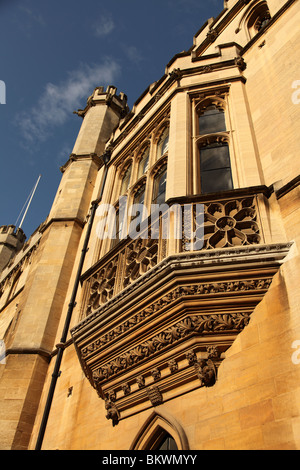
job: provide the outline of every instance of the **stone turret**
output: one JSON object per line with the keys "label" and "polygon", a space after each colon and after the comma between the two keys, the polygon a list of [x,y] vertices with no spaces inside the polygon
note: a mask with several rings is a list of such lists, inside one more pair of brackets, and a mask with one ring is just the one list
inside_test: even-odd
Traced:
{"label": "stone turret", "polygon": [[0,227],[0,273],[3,268],[7,265],[10,260],[22,247],[26,238],[26,236],[21,228],[17,228],[13,225],[4,225]]}
{"label": "stone turret", "polygon": [[123,92],[117,95],[115,87],[109,86],[105,92],[103,87],[97,87],[88,99],[85,109],[74,112],[83,118],[80,130],[71,154],[67,162],[61,168],[63,175],[60,185],[49,216],[50,220],[56,219],[72,218],[80,221],[84,220],[89,208],[93,189],[98,171],[103,164],[101,157],[104,152],[106,144],[110,138],[112,133],[118,125],[120,121],[128,112],[127,97]]}
{"label": "stone turret", "polygon": [[[9,433],[5,433],[5,442],[15,449],[27,448],[34,418],[40,397],[52,351],[55,346],[56,335],[60,335],[60,320],[69,299],[69,289],[72,291],[80,253],[86,225],[85,221],[89,211],[98,174],[102,171],[103,161],[101,157],[104,152],[106,144],[121,119],[127,112],[127,101],[124,94],[116,95],[116,87],[110,87],[104,92],[103,87],[98,87],[88,99],[85,109],[76,112],[83,118],[81,128],[72,153],[62,168],[62,178],[48,218],[40,229],[41,237],[33,258],[28,266],[26,283],[18,298],[18,321],[12,335],[8,338],[7,348],[10,352],[5,365],[5,374],[1,372],[1,377],[13,377],[8,387],[17,398],[13,408],[10,400],[1,384],[0,391],[1,412],[5,411],[7,422],[11,423]],[[15,227],[0,227],[0,246],[1,266],[5,265],[21,245],[24,236],[21,230],[15,231]],[[13,371],[22,369],[22,386],[18,375]],[[14,418],[18,414],[20,423]],[[5,255],[2,262],[2,251]]]}
{"label": "stone turret", "polygon": [[87,100],[87,104],[84,110],[79,110],[74,113],[84,118],[83,122],[73,149],[73,154],[77,155],[82,154],[89,154],[94,153],[99,156],[103,153],[104,147],[110,136],[119,123],[120,119],[128,113],[127,98],[124,93],[117,94],[117,89],[113,86],[108,86],[105,92],[102,86],[96,88],[91,96]]}

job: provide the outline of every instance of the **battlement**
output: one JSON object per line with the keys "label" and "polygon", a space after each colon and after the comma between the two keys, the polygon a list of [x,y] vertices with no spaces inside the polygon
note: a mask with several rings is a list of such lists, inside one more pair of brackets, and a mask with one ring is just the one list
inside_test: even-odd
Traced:
{"label": "battlement", "polygon": [[103,104],[108,106],[118,113],[120,117],[124,117],[129,111],[127,103],[127,97],[122,91],[117,96],[117,88],[111,85],[110,84],[104,92],[104,86],[96,87],[93,92],[88,98],[86,107],[77,111],[74,111],[74,113],[81,117],[85,117],[86,113],[91,107],[99,104]]}
{"label": "battlement", "polygon": [[105,92],[103,86],[96,87],[93,92],[88,98],[86,107],[73,112],[84,119],[73,149],[72,154],[79,155],[86,155],[95,154],[99,156],[104,152],[105,145],[108,141],[112,133],[119,124],[120,120],[126,116],[129,111],[127,103],[127,96],[123,93],[117,94],[117,88],[110,85]]}
{"label": "battlement", "polygon": [[22,247],[26,239],[26,235],[21,228],[17,228],[13,225],[4,225],[0,227],[0,271],[6,266],[9,261]]}
{"label": "battlement", "polygon": [[21,241],[24,241],[26,237],[26,236],[21,228],[17,228],[13,225],[2,225],[4,226],[0,226],[0,236],[4,234],[8,235],[12,235],[14,236]]}

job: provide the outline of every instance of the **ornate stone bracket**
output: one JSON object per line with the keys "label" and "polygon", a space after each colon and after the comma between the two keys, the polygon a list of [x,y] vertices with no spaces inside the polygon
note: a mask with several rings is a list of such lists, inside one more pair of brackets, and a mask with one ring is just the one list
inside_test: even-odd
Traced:
{"label": "ornate stone bracket", "polygon": [[113,298],[74,328],[71,333],[83,370],[100,397],[106,401],[107,417],[115,425],[126,417],[152,406],[158,406],[162,403],[196,388],[213,386],[217,378],[217,371],[226,351],[239,333],[247,326],[253,311],[269,288],[273,277],[288,252],[290,244],[235,247],[220,250],[209,250],[209,252],[185,253],[170,257],[143,274],[119,295]]}

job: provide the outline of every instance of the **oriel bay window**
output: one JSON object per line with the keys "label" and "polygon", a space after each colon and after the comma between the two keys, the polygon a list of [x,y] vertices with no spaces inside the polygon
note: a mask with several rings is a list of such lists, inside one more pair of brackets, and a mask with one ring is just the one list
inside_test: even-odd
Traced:
{"label": "oriel bay window", "polygon": [[229,136],[226,128],[225,111],[225,103],[223,99],[219,98],[208,98],[199,103],[196,108],[198,118],[196,136],[198,155],[198,174],[200,190],[201,193],[209,193],[229,190],[233,188],[232,174],[231,169],[229,147]]}

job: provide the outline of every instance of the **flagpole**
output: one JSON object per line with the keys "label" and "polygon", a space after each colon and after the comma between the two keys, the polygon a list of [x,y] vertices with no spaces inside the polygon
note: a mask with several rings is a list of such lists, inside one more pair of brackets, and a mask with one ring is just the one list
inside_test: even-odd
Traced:
{"label": "flagpole", "polygon": [[30,205],[35,192],[38,185],[39,181],[41,177],[41,175],[40,174],[35,185],[32,191],[32,193],[30,199],[28,203],[24,214],[20,224],[18,228],[21,228]]}

